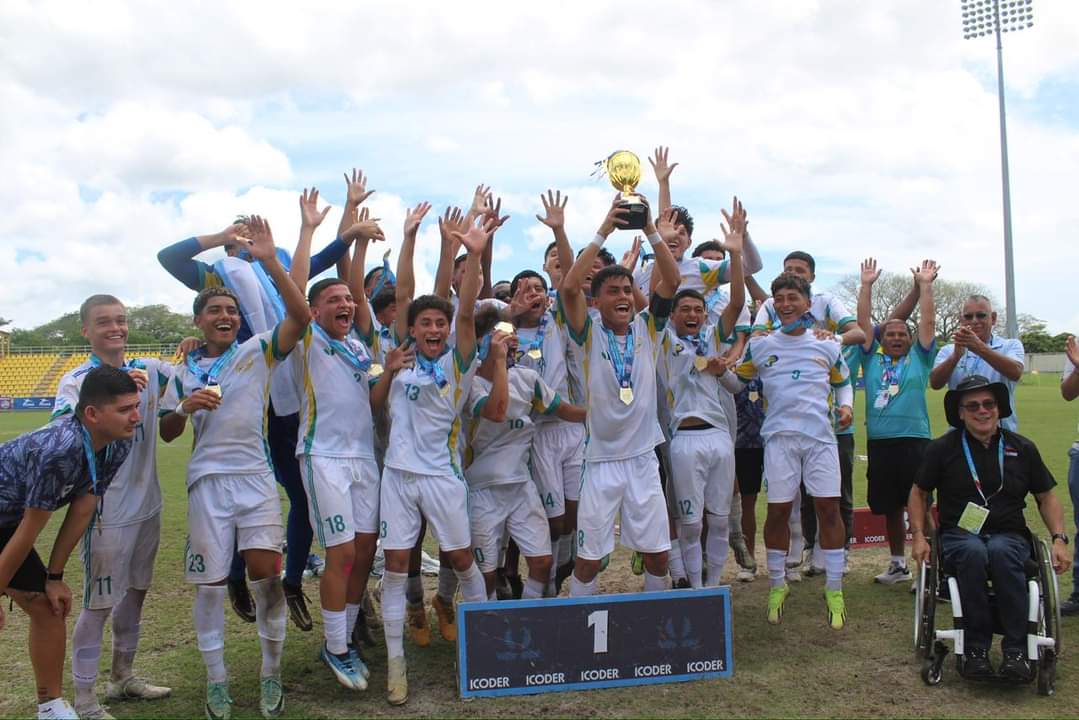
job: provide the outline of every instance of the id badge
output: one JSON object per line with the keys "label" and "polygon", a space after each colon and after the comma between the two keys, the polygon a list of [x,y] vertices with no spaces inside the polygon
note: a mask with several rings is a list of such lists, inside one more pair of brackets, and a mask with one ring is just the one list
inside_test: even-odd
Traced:
{"label": "id badge", "polygon": [[882,409],[886,408],[890,400],[890,396],[886,390],[882,390],[876,397],[874,404],[874,409]]}
{"label": "id badge", "polygon": [[969,502],[968,502],[958,521],[958,526],[963,529],[975,535],[979,535],[989,515],[989,508]]}

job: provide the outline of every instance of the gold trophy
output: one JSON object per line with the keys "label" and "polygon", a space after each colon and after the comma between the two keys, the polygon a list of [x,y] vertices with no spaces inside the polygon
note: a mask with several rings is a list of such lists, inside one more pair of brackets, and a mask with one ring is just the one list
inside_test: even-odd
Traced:
{"label": "gold trophy", "polygon": [[648,211],[640,196],[635,193],[635,189],[641,178],[641,165],[638,156],[629,150],[620,150],[614,152],[603,162],[603,166],[613,187],[622,193],[622,202],[618,205],[630,211],[622,218],[628,222],[619,228],[629,230],[639,230],[644,228]]}

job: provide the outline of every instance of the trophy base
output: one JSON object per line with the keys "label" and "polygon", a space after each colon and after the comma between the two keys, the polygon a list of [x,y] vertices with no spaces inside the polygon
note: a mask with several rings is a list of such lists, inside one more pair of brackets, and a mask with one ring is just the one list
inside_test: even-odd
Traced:
{"label": "trophy base", "polygon": [[620,226],[620,229],[627,230],[640,230],[644,228],[647,220],[647,208],[643,203],[636,201],[635,196],[629,196],[626,201],[620,203],[619,207],[624,208],[630,211],[621,218],[627,223]]}

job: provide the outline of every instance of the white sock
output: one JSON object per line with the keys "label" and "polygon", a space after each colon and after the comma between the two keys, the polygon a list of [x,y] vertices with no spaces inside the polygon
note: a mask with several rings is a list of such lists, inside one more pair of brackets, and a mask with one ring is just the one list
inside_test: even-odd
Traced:
{"label": "white sock", "polygon": [[822,549],[821,552],[824,558],[826,578],[825,584],[826,590],[842,590],[842,583],[844,560],[844,552],[842,547],[835,549]]}
{"label": "white sock", "polygon": [[644,572],[644,589],[646,592],[651,591],[661,591],[666,589],[666,576],[654,576],[646,569]]}
{"label": "white sock", "polygon": [[[698,523],[681,525],[677,546],[672,545],[671,556],[680,556],[684,563],[684,576],[688,577],[690,584],[694,589],[702,586],[703,558],[703,552],[701,541],[702,525]],[[677,579],[672,568],[671,577]]]}
{"label": "white sock", "polygon": [[557,546],[557,552],[554,563],[556,567],[561,567],[565,565],[571,560],[572,554],[573,535],[569,534],[559,536]]}
{"label": "white sock", "polygon": [[[415,605],[423,603],[424,597],[424,588],[422,580],[422,575],[418,574],[415,576],[408,576],[406,586],[405,595],[408,603]],[[440,577],[441,575],[441,567],[440,569]]]}
{"label": "white sock", "polygon": [[347,611],[333,611],[322,608],[323,627],[327,650],[334,655],[343,655],[348,651],[347,643],[348,634],[347,629]]}
{"label": "white sock", "polygon": [[444,602],[448,603],[452,602],[457,592],[459,582],[459,578],[452,567],[444,566],[440,566],[438,578],[438,587],[437,594]]}
{"label": "white sock", "polygon": [[780,587],[786,584],[785,574],[786,570],[785,566],[787,553],[782,550],[777,550],[768,548],[766,553],[767,557],[767,564],[770,587]]}
{"label": "white sock", "polygon": [[472,602],[483,601],[487,596],[484,578],[474,561],[466,571],[453,571],[460,583],[463,602]]}
{"label": "white sock", "polygon": [[72,636],[72,672],[76,693],[76,705],[82,705],[97,702],[96,687],[104,628],[111,612],[109,608],[94,610],[85,608],[79,613]]}
{"label": "white sock", "polygon": [[708,519],[707,550],[709,571],[708,572],[708,586],[713,587],[719,586],[722,578],[723,571],[729,551],[730,543],[730,525],[728,516],[709,514]]}
{"label": "white sock", "polygon": [[805,539],[802,530],[801,507],[801,492],[799,491],[795,496],[792,502],[792,507],[789,521],[790,535],[790,539],[788,551],[788,557],[792,559],[796,563],[800,564],[805,545]]}
{"label": "white sock", "polygon": [[142,610],[147,591],[129,588],[112,612],[113,644],[113,661],[111,673],[113,681],[118,682],[130,678],[133,673],[133,663],[139,641]]}
{"label": "white sock", "polygon": [[687,578],[687,569],[685,565],[685,558],[682,552],[680,540],[672,540],[671,545],[671,549],[668,555],[668,570],[670,575],[673,580],[677,580]]}
{"label": "white sock", "polygon": [[279,677],[287,622],[287,611],[281,578],[275,575],[270,577],[250,582],[250,586],[253,592],[256,606],[256,623],[262,651],[262,664],[260,677]]}
{"label": "white sock", "polygon": [[598,576],[592,580],[586,583],[579,580],[574,573],[570,578],[570,597],[592,596],[596,594],[598,580]]}
{"label": "white sock", "polygon": [[543,597],[545,587],[545,583],[534,579],[528,576],[525,581],[522,597],[524,599],[531,599]]}
{"label": "white sock", "polygon": [[345,611],[346,615],[346,640],[350,640],[358,619],[361,609],[361,604],[346,603],[346,607]]}
{"label": "white sock", "polygon": [[892,555],[890,558],[891,562],[895,563],[901,567],[906,567],[906,563],[905,556],[901,555],[902,556],[896,556]]}
{"label": "white sock", "polygon": [[557,561],[559,550],[559,548],[561,537],[554,539],[551,543],[551,553],[552,561],[548,581],[548,585],[553,585],[556,577],[557,570],[559,566]]}
{"label": "white sock", "polygon": [[381,601],[384,631],[386,641],[388,658],[404,657],[403,642],[405,611],[405,586],[407,575],[386,570],[383,575]]}
{"label": "white sock", "polygon": [[224,601],[227,588],[223,585],[199,585],[196,589],[194,608],[194,623],[197,636],[197,643],[207,669],[207,678],[209,682],[217,683],[227,681],[227,674],[224,662]]}

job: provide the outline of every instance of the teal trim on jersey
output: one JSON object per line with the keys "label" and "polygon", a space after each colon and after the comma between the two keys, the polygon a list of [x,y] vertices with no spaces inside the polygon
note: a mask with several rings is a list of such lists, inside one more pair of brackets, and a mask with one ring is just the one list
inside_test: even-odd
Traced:
{"label": "teal trim on jersey", "polygon": [[304,453],[309,454],[312,448],[317,424],[317,402],[310,371],[309,361],[312,342],[304,342],[303,367],[303,391],[306,398],[308,407],[307,420],[304,436]]}
{"label": "teal trim on jersey", "polygon": [[543,411],[543,415],[549,416],[556,412],[556,411],[562,402],[560,395],[556,393],[552,402],[550,406]]}
{"label": "teal trim on jersey", "polygon": [[314,479],[314,473],[310,454],[304,454],[304,465],[307,471],[307,476],[308,496],[315,519],[316,533],[320,544],[325,550],[326,544],[321,513],[319,509]]}
{"label": "teal trim on jersey", "polygon": [[478,419],[481,415],[482,409],[486,404],[490,396],[482,396],[477,402],[474,406],[472,410],[472,415]]}
{"label": "teal trim on jersey", "polygon": [[271,337],[271,343],[272,357],[278,361],[282,361],[288,356],[288,352],[282,354],[279,345],[279,333],[281,326],[280,322],[273,329]]}
{"label": "teal trim on jersey", "polygon": [[358,338],[366,345],[369,350],[373,350],[374,340],[376,335],[374,329],[375,325],[373,319],[369,321],[369,330],[365,333],[354,321],[353,327]]}
{"label": "teal trim on jersey", "polygon": [[571,339],[579,346],[584,347],[591,332],[592,326],[592,317],[586,312],[586,316],[585,323],[580,334],[576,333],[571,326],[567,321],[566,329]]}
{"label": "teal trim on jersey", "polygon": [[460,354],[456,346],[454,347],[453,351],[454,361],[459,374],[464,374],[472,363],[476,357],[476,344],[475,342],[473,348],[466,362]]}
{"label": "teal trim on jersey", "polygon": [[49,423],[59,418],[73,413],[74,409],[66,403],[57,407],[56,407],[49,417]]}
{"label": "teal trim on jersey", "polygon": [[855,317],[848,316],[843,318],[836,323],[836,329],[841,330],[845,325],[857,322]]}

